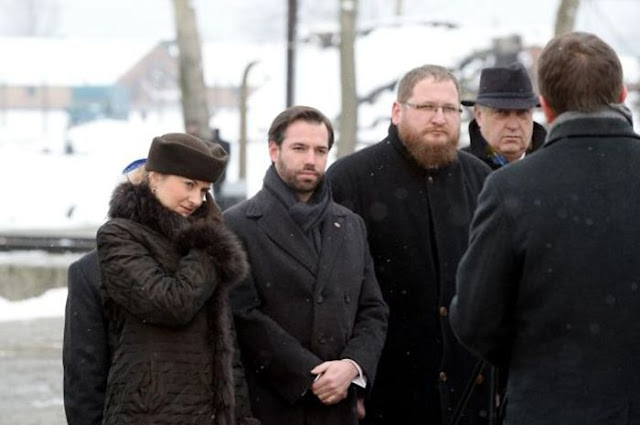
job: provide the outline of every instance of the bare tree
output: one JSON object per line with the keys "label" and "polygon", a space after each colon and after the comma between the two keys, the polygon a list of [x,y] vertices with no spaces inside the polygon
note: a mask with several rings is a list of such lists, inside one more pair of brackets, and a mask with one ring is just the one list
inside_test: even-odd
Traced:
{"label": "bare tree", "polygon": [[356,32],[357,0],[339,0],[340,4],[340,40],[341,94],[341,111],[339,119],[339,134],[340,138],[337,147],[337,154],[338,158],[342,157],[354,152],[357,142],[358,114],[358,108],[355,72],[355,55],[354,48]]}
{"label": "bare tree", "polygon": [[576,17],[580,4],[580,0],[561,0],[556,14],[555,29],[555,37],[573,31],[575,24]]}
{"label": "bare tree", "polygon": [[2,0],[0,4],[4,13],[0,17],[0,25],[2,35],[34,37],[49,36],[54,35],[59,19],[59,2],[56,0]]}
{"label": "bare tree", "polygon": [[176,24],[177,43],[179,52],[179,75],[183,116],[185,127],[189,131],[205,139],[211,139],[212,135],[209,126],[209,113],[206,94],[207,92],[203,74],[202,63],[201,44],[194,11],[190,0],[173,0]]}
{"label": "bare tree", "polygon": [[297,34],[298,6],[298,0],[288,0],[287,38],[287,57],[286,98],[286,106],[288,107],[293,105],[295,97],[295,64],[296,56]]}

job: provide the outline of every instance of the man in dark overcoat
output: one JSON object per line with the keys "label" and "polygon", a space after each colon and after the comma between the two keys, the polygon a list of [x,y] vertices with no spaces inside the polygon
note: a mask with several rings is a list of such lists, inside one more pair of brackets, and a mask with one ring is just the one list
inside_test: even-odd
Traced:
{"label": "man in dark overcoat", "polygon": [[246,248],[251,269],[250,276],[232,291],[232,305],[254,413],[263,425],[355,425],[364,412],[360,400],[374,382],[376,368],[386,334],[388,310],[379,290],[367,244],[365,225],[360,217],[332,201],[330,189],[323,177],[329,150],[333,143],[333,130],[330,122],[322,113],[311,107],[293,106],[275,117],[269,132],[269,153],[273,163],[265,175],[263,188],[252,198],[224,212],[225,223],[239,236]]}
{"label": "man in dark overcoat", "polygon": [[640,245],[640,175],[637,171],[640,160],[640,137],[634,133],[628,111],[620,104],[625,98],[621,64],[613,49],[593,34],[571,33],[552,39],[543,50],[538,63],[541,106],[551,126],[546,143],[535,155],[494,172],[486,181],[471,227],[470,246],[459,266],[456,297],[452,300],[450,315],[452,328],[466,346],[493,364],[508,369],[506,424],[640,424]]}
{"label": "man in dark overcoat", "polygon": [[489,67],[482,70],[477,97],[475,100],[462,100],[464,106],[473,106],[473,118],[468,125],[470,144],[461,149],[476,156],[494,170],[523,158],[539,149],[545,141],[546,131],[544,127],[533,120],[533,112],[538,104],[538,97],[534,94],[529,74],[522,64],[516,63],[506,67]]}
{"label": "man in dark overcoat", "polygon": [[105,401],[107,378],[110,365],[113,343],[108,336],[108,319],[102,306],[102,297],[99,290],[100,283],[97,253],[95,249],[70,265],[68,272],[68,293],[65,314],[63,356],[64,376],[63,374],[64,404],[68,425],[102,425],[103,412]]}
{"label": "man in dark overcoat", "polygon": [[458,404],[465,385],[472,380],[478,383],[459,423],[485,423],[490,409],[486,376],[472,373],[478,361],[457,342],[448,325],[448,306],[454,291],[455,269],[467,245],[468,227],[482,184],[490,169],[478,159],[457,149],[460,131],[460,100],[457,80],[449,71],[439,66],[427,65],[409,71],[399,82],[388,135],[384,140],[335,162],[328,171],[335,199],[363,217],[367,227],[369,244],[374,261],[377,278],[390,311],[388,336],[378,370],[378,378],[368,402],[366,424],[447,424]]}
{"label": "man in dark overcoat", "polygon": [[[102,296],[100,292],[100,278],[97,252],[93,250],[71,264],[68,269],[68,291],[66,303],[63,342],[63,383],[64,405],[68,425],[98,425],[102,424],[106,393],[107,379],[110,367],[114,344],[113,338],[109,334],[109,319],[105,313]],[[137,159],[126,166],[121,173],[123,179],[145,164],[145,159]]]}

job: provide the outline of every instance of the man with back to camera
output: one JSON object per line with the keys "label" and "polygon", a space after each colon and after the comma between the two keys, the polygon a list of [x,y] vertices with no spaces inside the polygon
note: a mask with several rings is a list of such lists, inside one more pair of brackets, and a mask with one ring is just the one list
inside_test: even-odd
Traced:
{"label": "man with back to camera", "polygon": [[531,80],[525,68],[519,62],[506,67],[489,67],[482,70],[477,98],[473,100],[464,100],[460,103],[466,106],[473,106],[474,118],[469,124],[470,145],[461,149],[473,154],[495,170],[512,162],[517,161],[540,148],[544,142],[546,135],[545,127],[533,121],[534,108],[539,106],[538,97],[533,93]]}
{"label": "man with back to camera", "polygon": [[254,414],[265,425],[355,425],[364,412],[360,399],[371,387],[386,334],[388,309],[380,293],[367,244],[365,225],[360,217],[333,201],[330,189],[324,178],[327,157],[334,140],[332,125],[320,111],[306,106],[292,106],[278,115],[269,129],[269,153],[272,163],[265,176],[263,188],[254,197],[225,211],[224,220],[245,245],[251,269],[250,277],[231,291],[232,306]]}
{"label": "man with back to camera", "polygon": [[489,413],[489,390],[485,374],[473,374],[478,360],[458,343],[448,324],[448,306],[454,291],[455,269],[467,245],[469,224],[482,183],[491,170],[477,158],[457,149],[460,135],[460,100],[457,80],[451,72],[440,66],[426,65],[410,71],[399,81],[387,137],[380,142],[336,161],[328,171],[335,199],[361,216],[366,223],[369,243],[382,293],[390,308],[389,329],[378,371],[378,377],[367,404],[366,424],[448,424],[460,402],[463,390],[470,381],[478,383],[461,418],[461,424],[487,424]]}
{"label": "man with back to camera", "polygon": [[508,370],[506,422],[517,424],[640,424],[640,287],[637,280],[640,275],[640,229],[638,213],[640,202],[640,176],[636,170],[640,159],[640,138],[633,130],[629,112],[622,104],[626,95],[620,61],[612,48],[592,33],[571,33],[552,39],[541,52],[538,67],[541,106],[551,127],[545,145],[532,157],[495,172],[486,180],[470,230],[470,245],[458,268],[456,296],[451,303],[451,326],[463,343],[486,360]]}

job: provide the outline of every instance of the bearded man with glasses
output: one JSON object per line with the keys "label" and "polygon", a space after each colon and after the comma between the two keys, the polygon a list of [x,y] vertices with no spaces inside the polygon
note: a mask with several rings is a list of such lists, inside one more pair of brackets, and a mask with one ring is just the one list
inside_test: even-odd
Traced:
{"label": "bearded man with glasses", "polygon": [[369,244],[381,290],[390,310],[387,338],[375,381],[366,404],[365,424],[448,424],[459,403],[466,384],[471,381],[477,383],[462,415],[460,424],[487,424],[489,414],[489,389],[484,374],[474,371],[479,361],[458,343],[448,324],[448,306],[454,293],[456,267],[467,246],[468,228],[482,184],[491,169],[474,156],[457,150],[460,133],[460,99],[458,82],[452,73],[440,66],[426,65],[408,72],[399,82],[387,137],[380,142],[335,162],[327,172],[335,200],[362,216],[367,227]]}

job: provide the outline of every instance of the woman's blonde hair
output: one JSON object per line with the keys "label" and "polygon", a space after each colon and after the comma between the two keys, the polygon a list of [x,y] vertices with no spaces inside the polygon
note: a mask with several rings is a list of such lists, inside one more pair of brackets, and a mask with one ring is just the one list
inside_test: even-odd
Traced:
{"label": "woman's blonde hair", "polygon": [[122,174],[120,179],[120,183],[124,183],[128,182],[135,185],[138,185],[146,181],[148,181],[149,177],[148,178],[149,172],[144,169],[146,168],[142,165],[134,169]]}
{"label": "woman's blonde hair", "polygon": [[125,175],[128,181],[133,184],[136,185],[140,184],[145,181],[148,181],[148,177],[149,173],[144,166],[141,166],[131,171]]}

